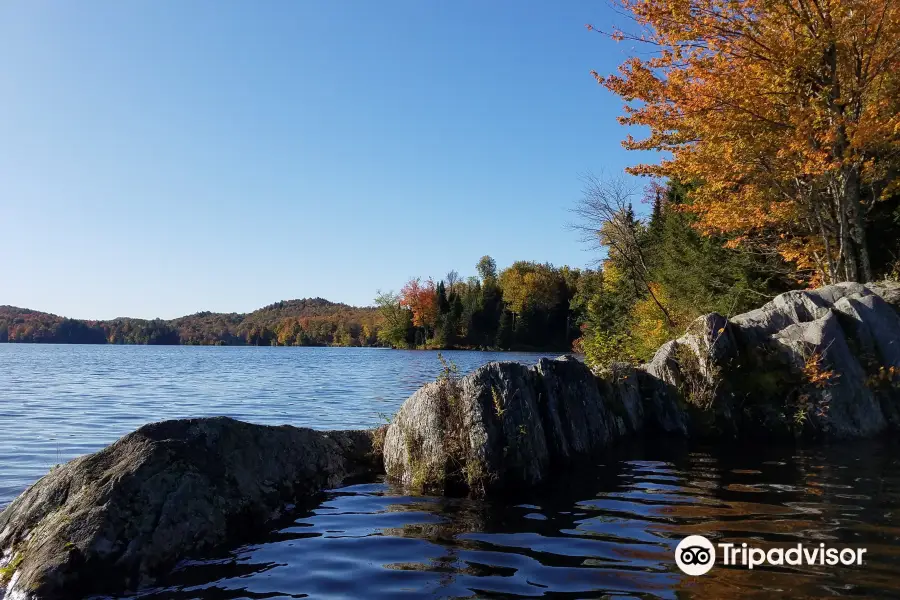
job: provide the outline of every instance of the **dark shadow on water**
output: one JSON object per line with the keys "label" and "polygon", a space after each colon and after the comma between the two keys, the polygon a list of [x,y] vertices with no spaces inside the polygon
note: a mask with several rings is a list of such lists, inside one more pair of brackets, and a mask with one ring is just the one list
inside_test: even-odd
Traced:
{"label": "dark shadow on water", "polygon": [[[246,545],[206,560],[182,563],[158,588],[138,595],[142,598],[395,598],[399,597],[562,598],[638,597],[643,598],[807,597],[837,596],[900,597],[900,462],[897,442],[882,441],[801,448],[760,443],[714,447],[691,445],[680,440],[661,439],[622,445],[587,467],[563,472],[542,488],[501,500],[477,501],[466,498],[417,497],[382,482],[361,483],[329,492],[313,505],[297,508],[290,518]],[[676,568],[672,552],[680,539],[696,533],[718,542],[748,543],[762,548],[824,543],[840,547],[867,547],[866,563],[858,567],[796,566],[744,568],[717,564],[707,576],[687,577]]]}

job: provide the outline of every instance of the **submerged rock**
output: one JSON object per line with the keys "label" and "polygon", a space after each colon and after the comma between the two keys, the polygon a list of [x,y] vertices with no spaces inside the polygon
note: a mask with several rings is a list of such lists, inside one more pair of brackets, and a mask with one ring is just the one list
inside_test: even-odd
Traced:
{"label": "submerged rock", "polygon": [[68,598],[142,585],[185,556],[201,553],[255,528],[278,516],[288,502],[340,484],[345,478],[373,470],[372,435],[365,431],[321,432],[287,426],[276,427],[248,424],[225,417],[169,421],[146,425],[99,452],[72,461],[51,471],[0,513],[0,555],[4,565],[6,598],[15,600]]}

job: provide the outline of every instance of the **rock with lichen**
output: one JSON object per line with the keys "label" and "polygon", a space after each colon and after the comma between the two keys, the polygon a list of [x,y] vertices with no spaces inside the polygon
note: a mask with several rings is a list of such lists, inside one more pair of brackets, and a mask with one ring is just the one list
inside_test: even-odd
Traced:
{"label": "rock with lichen", "polygon": [[533,368],[511,362],[490,363],[461,378],[445,377],[420,389],[406,401],[388,428],[384,445],[384,463],[388,478],[418,490],[436,492],[461,490],[480,495],[531,487],[547,480],[554,470],[594,455],[620,438],[635,432],[643,423],[643,406],[640,402],[635,373],[620,374],[621,379],[607,385],[580,361],[542,359]]}
{"label": "rock with lichen", "polygon": [[374,469],[370,433],[361,431],[323,432],[286,426],[276,427],[248,424],[225,417],[169,421],[147,425],[94,454],[84,456],[57,468],[34,484],[0,514],[0,551],[5,598],[20,600],[49,600],[138,587],[152,581],[156,575],[184,557],[203,553],[277,518],[288,502],[340,484],[347,477]]}

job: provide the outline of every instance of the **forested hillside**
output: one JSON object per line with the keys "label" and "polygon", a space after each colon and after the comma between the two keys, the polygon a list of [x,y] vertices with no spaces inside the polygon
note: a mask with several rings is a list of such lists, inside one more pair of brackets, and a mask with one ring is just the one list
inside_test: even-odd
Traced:
{"label": "forested hillside", "polygon": [[581,334],[590,299],[600,287],[600,272],[521,260],[498,272],[494,259],[485,256],[474,266],[478,274],[464,279],[454,270],[441,280],[413,278],[396,294],[378,292],[374,307],[355,307],[318,298],[282,301],[247,314],[202,312],[170,320],[122,318],[105,321],[83,321],[11,306],[0,306],[0,342],[296,346],[389,346],[399,348],[469,348],[567,351]]}
{"label": "forested hillside", "polygon": [[86,321],[70,319],[47,313],[9,306],[0,306],[0,342],[132,344],[239,345],[371,345],[377,342],[375,332],[376,311],[371,308],[359,308],[316,298],[278,302],[247,314],[202,312],[170,320],[122,318],[105,321]]}
{"label": "forested hillside", "polygon": [[278,302],[247,314],[202,312],[170,320],[121,318],[104,321],[82,321],[17,307],[0,306],[0,342],[33,343],[56,343],[305,346],[388,346],[400,348],[476,348],[568,351],[580,334],[588,299],[599,284],[599,272],[519,260],[498,273],[494,259],[485,255],[476,266],[478,275],[463,279],[453,270],[442,281],[411,279],[398,294],[378,292],[375,307],[355,307],[318,298]]}

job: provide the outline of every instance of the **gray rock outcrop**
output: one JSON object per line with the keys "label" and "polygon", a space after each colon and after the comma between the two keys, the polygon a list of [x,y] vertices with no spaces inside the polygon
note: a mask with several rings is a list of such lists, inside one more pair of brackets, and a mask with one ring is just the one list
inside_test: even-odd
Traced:
{"label": "gray rock outcrop", "polygon": [[546,480],[552,469],[593,455],[619,438],[635,432],[643,426],[645,408],[638,390],[637,371],[621,367],[614,377],[602,381],[579,361],[542,359],[533,368],[510,362],[491,363],[460,379],[445,378],[420,389],[405,403],[387,430],[384,445],[384,464],[388,476],[405,485],[424,490],[442,492],[459,487],[480,494],[531,487]]}
{"label": "gray rock outcrop", "polygon": [[170,421],[146,425],[99,452],[73,460],[41,478],[0,514],[0,554],[6,577],[0,584],[0,596],[13,600],[71,598],[93,593],[139,586],[180,558],[209,550],[278,516],[288,502],[340,484],[346,477],[373,470],[372,435],[365,431],[322,432],[286,426],[276,427],[246,424],[226,417]]}
{"label": "gray rock outcrop", "polygon": [[459,487],[478,494],[531,486],[546,480],[554,470],[595,455],[617,439],[642,431],[724,439],[753,435],[842,439],[874,436],[900,423],[900,317],[897,313],[900,283],[865,284],[845,283],[813,290],[784,293],[758,309],[729,319],[715,313],[698,318],[682,337],[662,345],[649,363],[635,368],[616,364],[598,375],[576,360],[542,360],[531,369],[515,363],[492,363],[459,380],[444,378],[417,391],[404,405],[387,430],[384,447],[385,468],[389,478],[418,489],[441,491]]}

